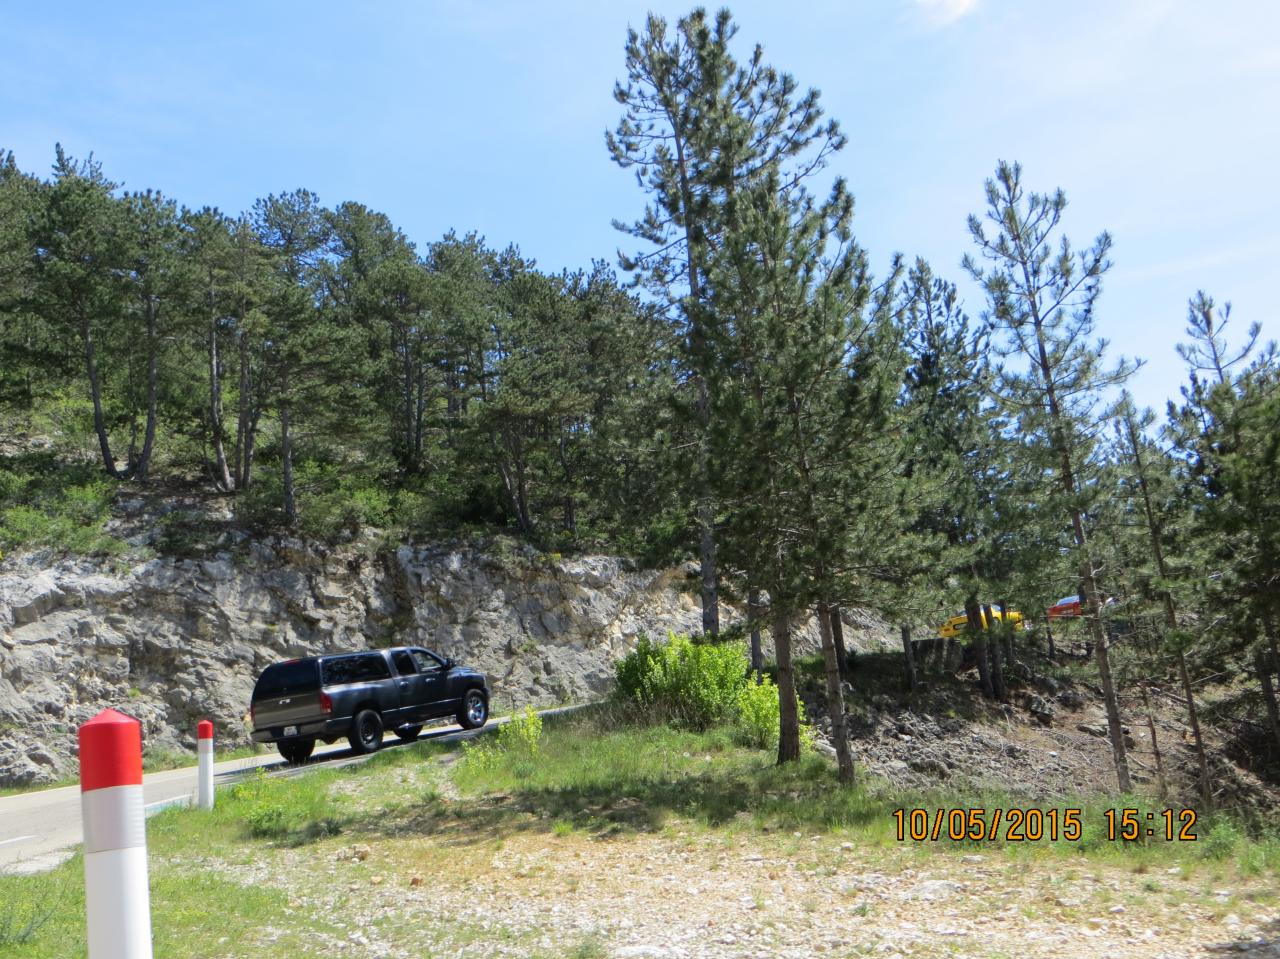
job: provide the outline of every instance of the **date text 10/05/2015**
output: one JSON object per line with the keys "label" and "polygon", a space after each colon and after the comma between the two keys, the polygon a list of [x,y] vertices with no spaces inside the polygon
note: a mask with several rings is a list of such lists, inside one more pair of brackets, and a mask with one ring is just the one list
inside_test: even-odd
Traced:
{"label": "date text 10/05/2015", "polygon": [[[1050,809],[1030,808],[918,808],[893,810],[897,841],[993,841],[1020,842],[1055,841],[1076,842],[1083,838],[1085,810],[1078,808]],[[1165,809],[1151,813],[1135,808],[1103,809],[1099,814],[1103,834],[1108,841],[1138,841],[1152,839],[1167,841],[1195,841],[1197,814],[1193,809]]]}

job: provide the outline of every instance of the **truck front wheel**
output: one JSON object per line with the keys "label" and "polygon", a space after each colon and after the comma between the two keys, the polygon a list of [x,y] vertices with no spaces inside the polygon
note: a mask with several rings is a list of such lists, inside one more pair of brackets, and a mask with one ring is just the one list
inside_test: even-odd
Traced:
{"label": "truck front wheel", "polygon": [[473,688],[465,694],[459,711],[456,717],[458,724],[465,729],[475,729],[484,726],[488,716],[488,705],[487,698],[482,690]]}

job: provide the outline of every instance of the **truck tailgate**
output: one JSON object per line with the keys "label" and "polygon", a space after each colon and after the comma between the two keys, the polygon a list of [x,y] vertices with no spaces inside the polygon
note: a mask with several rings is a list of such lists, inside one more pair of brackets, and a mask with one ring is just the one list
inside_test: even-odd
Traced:
{"label": "truck tailgate", "polygon": [[263,699],[255,702],[254,719],[255,728],[259,730],[316,721],[325,718],[321,711],[318,690],[298,691],[293,694]]}

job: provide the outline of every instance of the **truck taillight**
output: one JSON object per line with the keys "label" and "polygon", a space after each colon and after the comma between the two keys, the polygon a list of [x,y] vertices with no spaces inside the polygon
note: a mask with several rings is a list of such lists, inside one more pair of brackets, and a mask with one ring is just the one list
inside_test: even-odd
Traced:
{"label": "truck taillight", "polygon": [[331,714],[333,709],[333,703],[331,698],[326,692],[320,692],[319,697],[319,703],[322,713],[326,714]]}

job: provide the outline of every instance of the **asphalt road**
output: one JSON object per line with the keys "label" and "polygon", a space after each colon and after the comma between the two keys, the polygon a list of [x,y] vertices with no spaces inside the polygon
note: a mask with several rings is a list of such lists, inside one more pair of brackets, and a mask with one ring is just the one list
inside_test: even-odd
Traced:
{"label": "asphalt road", "polygon": [[[0,872],[36,872],[52,868],[69,857],[82,840],[80,788],[76,785],[20,794],[0,799]],[[286,765],[274,750],[268,754],[215,763],[215,784],[219,787],[234,783],[259,767],[264,768],[268,775],[301,775],[312,769],[349,765],[366,761],[370,756],[355,755],[346,745],[325,746],[321,745],[306,764],[293,767]],[[169,805],[189,802],[194,794],[197,782],[197,766],[146,774],[143,783],[145,805],[149,815]],[[484,730],[466,731],[455,725],[427,728],[417,741],[456,741],[481,734]],[[398,738],[389,735],[384,741],[383,750],[404,747]],[[495,718],[483,729],[491,729],[505,722],[506,718]],[[567,710],[563,709],[543,710],[543,716]]]}

